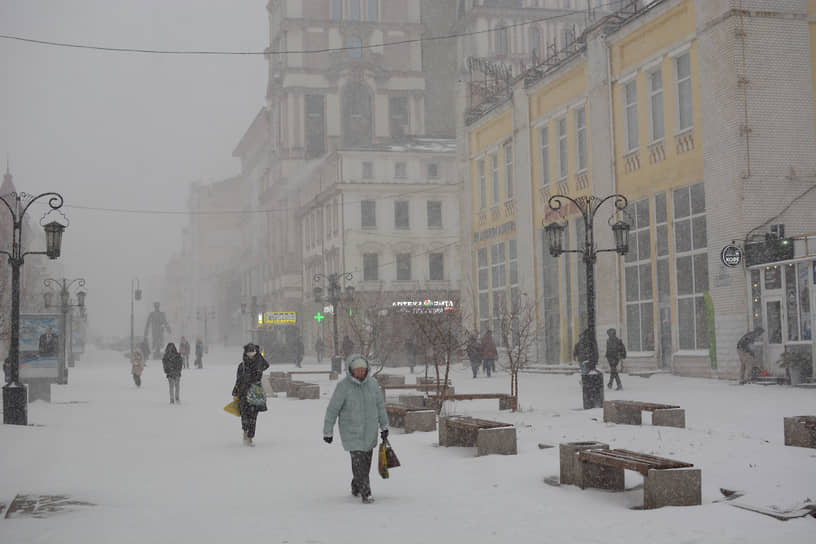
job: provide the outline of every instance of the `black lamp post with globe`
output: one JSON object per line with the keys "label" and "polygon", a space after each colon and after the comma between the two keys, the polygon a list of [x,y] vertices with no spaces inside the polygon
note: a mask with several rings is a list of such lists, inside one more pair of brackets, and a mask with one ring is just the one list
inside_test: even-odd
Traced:
{"label": "black lamp post with globe", "polygon": [[23,219],[30,206],[40,198],[48,197],[48,205],[50,209],[43,217],[40,223],[53,210],[59,210],[63,204],[63,198],[59,193],[53,192],[42,193],[36,196],[16,192],[0,196],[2,202],[11,215],[13,225],[11,251],[0,250],[0,253],[7,255],[12,269],[11,333],[9,355],[11,374],[9,383],[3,387],[3,424],[27,425],[27,392],[25,386],[19,382],[20,291],[20,271],[26,256],[36,254],[45,255],[50,259],[56,259],[60,256],[62,235],[66,226],[54,221],[43,226],[46,238],[46,251],[23,251]]}
{"label": "black lamp post with globe", "polygon": [[337,324],[337,318],[340,302],[351,303],[355,290],[353,286],[344,286],[339,285],[341,280],[349,281],[353,279],[352,273],[346,272],[341,273],[321,274],[319,273],[314,275],[313,280],[315,282],[326,280],[328,284],[327,294],[324,296],[322,287],[314,287],[313,290],[314,299],[316,303],[326,303],[331,304],[332,308],[333,336],[334,354],[332,358],[332,370],[339,374],[342,370],[342,363],[343,357],[339,354],[341,347],[339,344]]}

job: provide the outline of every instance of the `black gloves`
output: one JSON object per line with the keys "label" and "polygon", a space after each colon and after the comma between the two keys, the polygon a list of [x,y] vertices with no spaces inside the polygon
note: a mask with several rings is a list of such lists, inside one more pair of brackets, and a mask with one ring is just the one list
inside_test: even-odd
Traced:
{"label": "black gloves", "polygon": [[389,430],[387,429],[383,429],[380,434],[382,440],[385,441],[387,438],[389,434]]}
{"label": "black gloves", "polygon": [[324,436],[323,439],[327,444],[331,444],[333,440],[333,437],[331,436]]}

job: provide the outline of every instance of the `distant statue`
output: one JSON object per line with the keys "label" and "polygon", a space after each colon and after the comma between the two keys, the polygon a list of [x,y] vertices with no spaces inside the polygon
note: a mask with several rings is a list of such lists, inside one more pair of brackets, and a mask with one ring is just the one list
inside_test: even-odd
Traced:
{"label": "distant statue", "polygon": [[152,358],[155,360],[161,359],[163,355],[164,333],[164,329],[170,335],[171,330],[164,313],[159,310],[160,302],[154,302],[154,311],[149,314],[146,322],[144,336],[146,340],[149,329],[151,332],[153,353]]}

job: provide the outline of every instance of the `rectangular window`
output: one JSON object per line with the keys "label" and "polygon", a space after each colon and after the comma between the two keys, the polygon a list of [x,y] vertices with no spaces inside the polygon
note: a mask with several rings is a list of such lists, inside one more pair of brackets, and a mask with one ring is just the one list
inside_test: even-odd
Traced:
{"label": "rectangular window", "polygon": [[342,20],[342,6],[343,0],[331,0],[331,20]]}
{"label": "rectangular window", "polygon": [[677,133],[693,128],[692,86],[691,81],[690,57],[688,52],[674,59],[675,72]]}
{"label": "rectangular window", "polygon": [[505,167],[505,196],[508,201],[514,197],[513,173],[513,150],[512,143],[508,142],[503,147],[503,151]]}
{"label": "rectangular window", "polygon": [[632,80],[624,85],[623,92],[624,119],[625,131],[625,148],[627,153],[634,151],[639,145],[638,125],[637,102],[636,80]]}
{"label": "rectangular window", "polygon": [[409,218],[409,205],[408,201],[394,201],[395,219],[395,228],[400,229],[407,229],[410,227]]}
{"label": "rectangular window", "polygon": [[444,280],[444,253],[429,253],[429,279],[432,281],[440,281]]}
{"label": "rectangular window", "polygon": [[378,21],[378,0],[367,0],[367,21]]}
{"label": "rectangular window", "polygon": [[400,138],[404,136],[408,133],[409,124],[408,97],[404,96],[393,96],[389,98],[389,117],[390,133],[393,138]]}
{"label": "rectangular window", "polygon": [[407,167],[405,162],[395,162],[395,178],[399,179],[403,179],[407,178]]}
{"label": "rectangular window", "polygon": [[559,180],[564,179],[568,176],[568,161],[567,138],[567,122],[565,117],[556,121],[557,126],[558,144],[558,168]]}
{"label": "rectangular window", "polygon": [[654,351],[653,299],[650,230],[650,220],[649,199],[643,199],[629,205],[634,208],[632,229],[629,233],[629,250],[624,259],[625,265],[626,313],[627,325],[627,345],[630,351]]}
{"label": "rectangular window", "polygon": [[427,201],[427,224],[428,228],[442,228],[442,201]]}
{"label": "rectangular window", "polygon": [[489,300],[489,270],[487,248],[482,247],[477,250],[477,266],[478,282],[479,302],[478,306],[479,324],[479,329],[482,333],[489,328],[490,315]]}
{"label": "rectangular window", "polygon": [[427,170],[428,178],[431,179],[438,179],[439,175],[438,163],[431,163],[427,165]]}
{"label": "rectangular window", "polygon": [[397,254],[396,259],[397,275],[396,279],[399,281],[406,281],[411,280],[411,255],[408,253],[400,253],[402,254]]}
{"label": "rectangular window", "polygon": [[325,97],[322,95],[305,95],[305,126],[304,126],[306,145],[305,152],[306,158],[313,158],[322,155],[325,151]]}
{"label": "rectangular window", "polygon": [[477,161],[477,169],[479,188],[479,209],[482,210],[486,208],[486,183],[485,164],[485,160],[482,158]]}
{"label": "rectangular window", "polygon": [[363,200],[361,203],[361,228],[372,228],[376,227],[376,202],[373,200]]}
{"label": "rectangular window", "polygon": [[679,328],[679,348],[692,350],[706,349],[708,345],[705,318],[704,292],[708,291],[708,261],[704,187],[701,182],[693,185],[676,189],[672,192],[674,208],[673,221],[675,248],[675,264],[676,268],[678,323],[683,324]]}
{"label": "rectangular window", "polygon": [[518,266],[517,243],[517,239],[510,239],[508,242],[508,253],[509,275],[509,283],[511,287],[517,286],[519,282],[518,273]]}
{"label": "rectangular window", "polygon": [[576,168],[578,172],[586,170],[588,166],[587,151],[586,128],[586,114],[585,107],[580,107],[574,111],[576,138],[576,148],[575,152],[576,164]]}
{"label": "rectangular window", "polygon": [[658,69],[648,75],[649,89],[649,106],[650,128],[650,142],[656,142],[664,139],[664,117],[663,96],[662,71]]}
{"label": "rectangular window", "polygon": [[360,0],[347,0],[349,5],[349,18],[352,20],[360,20],[361,18]]}
{"label": "rectangular window", "polygon": [[500,194],[500,190],[498,176],[498,158],[497,153],[493,153],[489,155],[490,160],[491,178],[492,200],[492,204],[494,205],[499,203]]}
{"label": "rectangular window", "polygon": [[378,254],[374,253],[365,253],[363,256],[363,281],[374,281],[378,280]]}
{"label": "rectangular window", "polygon": [[373,163],[368,161],[362,162],[362,179],[373,179]]}
{"label": "rectangular window", "polygon": [[494,289],[505,289],[507,281],[506,276],[506,267],[505,244],[504,242],[500,242],[491,246],[491,287]]}
{"label": "rectangular window", "polygon": [[540,165],[540,184],[542,187],[547,186],[550,182],[550,169],[549,152],[548,127],[544,126],[544,127],[539,128],[539,143]]}

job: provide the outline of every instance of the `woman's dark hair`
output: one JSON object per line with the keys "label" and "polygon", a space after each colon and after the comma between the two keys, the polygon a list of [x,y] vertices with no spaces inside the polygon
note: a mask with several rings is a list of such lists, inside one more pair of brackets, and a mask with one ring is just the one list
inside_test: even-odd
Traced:
{"label": "woman's dark hair", "polygon": [[252,343],[249,343],[245,345],[243,349],[244,353],[246,353],[249,351],[256,351],[256,352],[260,351],[257,345]]}

